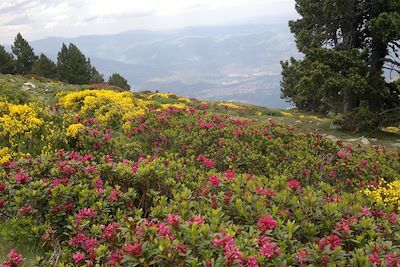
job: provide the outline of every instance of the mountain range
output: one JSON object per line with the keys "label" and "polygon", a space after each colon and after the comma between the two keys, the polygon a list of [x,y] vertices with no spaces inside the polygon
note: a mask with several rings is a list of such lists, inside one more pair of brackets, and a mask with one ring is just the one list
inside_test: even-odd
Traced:
{"label": "mountain range", "polygon": [[90,35],[71,38],[51,37],[31,42],[32,46],[37,54],[43,52],[54,60],[63,43],[73,42],[88,57],[96,68],[107,77],[115,71],[126,77],[134,90],[156,90],[164,92],[171,92],[190,97],[211,100],[218,100],[244,102],[275,108],[284,108],[290,106],[280,98],[280,61],[295,56],[299,56],[293,37],[286,24],[191,27],[173,30],[157,31],[135,30],[109,35]]}

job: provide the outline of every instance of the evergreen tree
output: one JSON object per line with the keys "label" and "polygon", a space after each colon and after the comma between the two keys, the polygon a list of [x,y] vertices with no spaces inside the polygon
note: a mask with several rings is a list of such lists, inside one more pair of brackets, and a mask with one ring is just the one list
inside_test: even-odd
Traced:
{"label": "evergreen tree", "polygon": [[74,44],[70,43],[68,47],[64,44],[58,54],[57,63],[57,71],[60,79],[64,81],[69,83],[80,84],[89,84],[91,77],[91,68],[90,64],[82,53]]}
{"label": "evergreen tree", "polygon": [[125,78],[120,75],[121,74],[115,73],[109,77],[108,83],[112,85],[120,87],[122,89],[127,91],[130,90],[130,86]]}
{"label": "evergreen tree", "polygon": [[87,63],[89,68],[90,68],[90,84],[97,84],[104,83],[104,79],[103,75],[99,73],[95,67],[91,65],[90,58],[89,58]]}
{"label": "evergreen tree", "polygon": [[395,71],[399,71],[400,64],[398,55],[400,50],[400,0],[324,0],[320,1],[310,0],[296,0],[296,9],[301,16],[299,20],[289,22],[290,29],[294,33],[299,51],[305,55],[303,60],[292,59],[282,63],[282,97],[295,103],[298,108],[311,111],[324,112],[332,111],[341,112],[347,117],[355,116],[361,109],[376,117],[375,126],[379,124],[379,113],[399,106],[399,88],[392,84],[384,83],[383,68],[389,68]]}
{"label": "evergreen tree", "polygon": [[42,53],[37,61],[34,65],[32,69],[32,73],[41,76],[48,78],[53,79],[57,78],[57,71],[56,64],[45,55]]}
{"label": "evergreen tree", "polygon": [[14,74],[15,72],[15,62],[12,55],[5,50],[4,46],[0,45],[0,73],[7,74]]}
{"label": "evergreen tree", "polygon": [[14,44],[12,47],[12,51],[16,58],[16,72],[19,74],[25,74],[30,73],[34,64],[38,57],[34,54],[33,49],[29,44],[22,36],[19,32],[15,39]]}

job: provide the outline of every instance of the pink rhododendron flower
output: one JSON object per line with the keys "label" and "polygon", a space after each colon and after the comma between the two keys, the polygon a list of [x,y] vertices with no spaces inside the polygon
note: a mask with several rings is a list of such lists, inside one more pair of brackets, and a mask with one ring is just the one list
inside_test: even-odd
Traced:
{"label": "pink rhododendron flower", "polygon": [[327,246],[329,246],[330,250],[334,250],[337,247],[342,245],[340,238],[336,235],[329,235],[331,236],[324,237],[318,241],[319,249],[322,250]]}
{"label": "pink rhododendron flower", "polygon": [[140,255],[142,251],[142,244],[140,243],[136,243],[132,244],[126,244],[123,249],[125,250],[123,251],[133,257],[136,257]]}
{"label": "pink rhododendron flower", "polygon": [[16,179],[16,183],[20,184],[24,184],[28,182],[30,177],[29,176],[29,175],[30,174],[21,172],[17,174]]}
{"label": "pink rhododendron flower", "polygon": [[75,264],[79,265],[80,264],[84,261],[86,257],[84,253],[80,252],[76,252],[72,257]]}
{"label": "pink rhododendron flower", "polygon": [[178,244],[176,247],[177,251],[180,253],[185,254],[187,251],[187,245],[183,244]]}
{"label": "pink rhododendron flower", "polygon": [[32,210],[32,206],[30,205],[26,205],[28,206],[24,206],[18,209],[18,212],[23,215],[25,215],[31,212]]}
{"label": "pink rhododendron flower", "polygon": [[235,172],[232,170],[227,170],[225,173],[225,178],[229,181],[235,180],[234,179],[236,176]]}
{"label": "pink rhododendron flower", "polygon": [[259,266],[256,256],[249,256],[247,260],[247,267],[259,267]]}
{"label": "pink rhododendron flower", "polygon": [[263,232],[274,229],[277,225],[277,221],[275,220],[270,216],[265,216],[267,217],[261,217],[258,221],[257,225],[259,230]]}
{"label": "pink rhododendron flower", "polygon": [[176,228],[177,227],[179,226],[180,222],[180,217],[178,215],[174,214],[168,214],[167,217],[167,224],[168,224]]}
{"label": "pink rhododendron flower", "polygon": [[21,264],[22,264],[24,260],[22,254],[18,253],[16,250],[12,249],[7,255],[7,259],[9,260],[4,261],[2,264],[3,267],[16,267]]}
{"label": "pink rhododendron flower", "polygon": [[108,226],[101,225],[100,227],[103,232],[101,238],[107,239],[109,241],[113,241],[119,229],[119,224],[114,222],[107,225]]}
{"label": "pink rhododendron flower", "polygon": [[381,264],[381,260],[378,254],[379,253],[373,252],[372,254],[368,255],[368,259],[370,263],[374,266],[380,266]]}
{"label": "pink rhododendron flower", "polygon": [[187,223],[192,224],[196,224],[200,226],[204,223],[203,218],[200,216],[195,216]]}
{"label": "pink rhododendron flower", "polygon": [[4,183],[0,183],[0,193],[4,192],[6,189],[6,185]]}
{"label": "pink rhododendron flower", "polygon": [[287,184],[290,189],[292,190],[296,190],[300,188],[301,187],[300,182],[295,179],[291,179]]}
{"label": "pink rhododendron flower", "polygon": [[108,258],[108,262],[109,266],[113,267],[117,266],[121,264],[123,260],[123,254],[119,251],[114,251]]}
{"label": "pink rhododendron flower", "polygon": [[311,257],[311,255],[307,250],[303,249],[305,250],[300,250],[297,254],[295,258],[297,262],[298,262],[300,266],[306,266],[312,262]]}
{"label": "pink rhododendron flower", "polygon": [[221,181],[221,179],[214,175],[213,175],[209,177],[208,181],[211,185],[215,187],[220,185]]}
{"label": "pink rhododendron flower", "polygon": [[172,231],[168,227],[165,223],[159,223],[157,226],[157,233],[162,236],[164,237],[168,237],[171,241],[172,240],[174,239],[174,235]]}
{"label": "pink rhododendron flower", "polygon": [[280,254],[280,249],[276,243],[275,242],[271,242],[267,236],[266,236],[259,238],[258,242],[260,246],[259,253],[260,251],[260,254],[269,259],[270,259]]}

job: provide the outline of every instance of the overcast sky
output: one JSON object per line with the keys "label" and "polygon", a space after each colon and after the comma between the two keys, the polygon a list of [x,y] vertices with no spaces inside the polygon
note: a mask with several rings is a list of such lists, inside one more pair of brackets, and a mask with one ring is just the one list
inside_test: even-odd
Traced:
{"label": "overcast sky", "polygon": [[52,36],[70,37],[91,34],[110,34],[132,29],[148,29],[152,30],[176,28],[188,26],[203,25],[211,25],[271,22],[279,20],[283,22],[288,18],[297,17],[294,8],[294,0],[0,0],[0,29],[1,43],[11,43],[17,33],[21,32],[24,37],[30,41]]}

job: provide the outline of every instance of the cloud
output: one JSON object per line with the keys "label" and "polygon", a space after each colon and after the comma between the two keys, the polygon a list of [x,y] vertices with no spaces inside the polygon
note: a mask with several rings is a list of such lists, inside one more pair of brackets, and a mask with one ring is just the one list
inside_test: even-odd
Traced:
{"label": "cloud", "polygon": [[148,11],[146,12],[125,12],[110,14],[95,15],[84,19],[82,19],[86,22],[90,22],[98,20],[108,20],[112,19],[114,20],[127,19],[131,19],[145,17],[156,15],[154,11]]}
{"label": "cloud", "polygon": [[23,16],[16,17],[5,23],[3,24],[6,26],[14,26],[25,25],[29,24],[34,23],[34,20],[33,20],[29,17],[27,15],[23,15]]}
{"label": "cloud", "polygon": [[271,16],[294,13],[294,0],[145,0],[60,0],[0,0],[0,34],[3,42],[10,42],[19,31],[29,41],[52,36],[70,37],[91,34],[110,34],[133,29],[141,29],[158,30],[200,25],[217,25],[233,23],[253,17]]}

